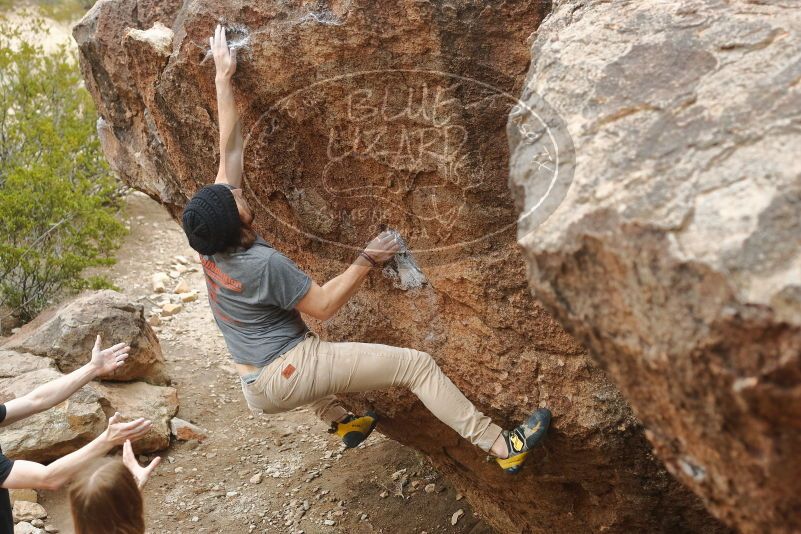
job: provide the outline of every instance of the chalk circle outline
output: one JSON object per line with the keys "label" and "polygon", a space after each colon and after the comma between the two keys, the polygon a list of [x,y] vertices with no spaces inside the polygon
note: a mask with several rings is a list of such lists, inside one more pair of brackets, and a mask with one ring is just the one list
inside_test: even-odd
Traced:
{"label": "chalk circle outline", "polygon": [[[549,113],[550,121],[558,123],[558,135],[554,134],[548,122],[542,118],[535,108],[518,98],[485,82],[473,78],[431,69],[373,69],[345,73],[319,80],[295,90],[276,101],[255,121],[245,137],[243,145],[243,153],[247,154],[247,147],[263,120],[293,98],[316,87],[362,76],[388,74],[419,74],[439,76],[478,85],[514,103],[510,108],[510,119],[514,111],[524,110],[523,113],[536,118],[544,128],[555,150],[555,163],[553,175],[544,194],[532,207],[526,209],[511,223],[477,238],[437,247],[422,249],[409,248],[408,252],[417,255],[428,255],[455,251],[460,248],[476,244],[506,232],[514,226],[518,227],[518,243],[522,240],[521,230],[525,227],[526,233],[530,233],[549,218],[562,202],[572,182],[575,157],[573,143],[563,120],[542,97],[531,91],[526,91],[527,100],[534,100],[540,108]],[[344,243],[326,238],[298,227],[284,220],[262,203],[245,181],[245,187],[261,208],[276,221],[292,231],[309,239],[354,253],[361,251],[363,247]],[[568,169],[560,175],[560,152],[566,152],[565,159]],[[544,206],[554,191],[558,194],[542,213],[537,213],[538,209]],[[534,225],[524,224],[536,214],[539,220]],[[507,132],[512,126],[512,120],[507,121]]]}

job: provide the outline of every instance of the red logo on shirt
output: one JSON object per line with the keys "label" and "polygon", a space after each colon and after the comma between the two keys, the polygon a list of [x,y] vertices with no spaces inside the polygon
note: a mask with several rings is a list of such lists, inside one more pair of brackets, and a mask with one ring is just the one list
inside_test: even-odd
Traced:
{"label": "red logo on shirt", "polygon": [[297,369],[291,364],[289,364],[283,369],[282,374],[283,375],[285,379],[289,379],[295,371]]}
{"label": "red logo on shirt", "polygon": [[213,280],[221,286],[232,291],[238,292],[242,292],[242,282],[232,278],[220,270],[214,262],[202,257],[201,256],[201,261],[205,274],[209,279]]}
{"label": "red logo on shirt", "polygon": [[221,286],[232,291],[241,292],[243,287],[241,282],[232,278],[221,271],[214,262],[200,256],[201,263],[203,267],[209,291],[210,304],[215,317],[227,323],[237,325],[241,323],[230,317],[221,310],[218,301],[218,294]]}

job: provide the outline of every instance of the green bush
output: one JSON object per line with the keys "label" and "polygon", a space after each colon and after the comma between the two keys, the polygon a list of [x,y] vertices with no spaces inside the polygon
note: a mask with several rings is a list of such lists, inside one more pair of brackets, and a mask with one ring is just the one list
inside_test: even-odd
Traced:
{"label": "green bush", "polygon": [[18,33],[0,20],[0,303],[9,306],[24,320],[29,320],[55,299],[72,290],[110,285],[102,278],[81,276],[87,268],[113,263],[112,251],[118,247],[125,230],[118,218],[121,205],[117,183],[104,160],[96,130],[96,114],[88,92],[83,88],[75,54],[64,49],[48,56],[38,45],[18,42]]}
{"label": "green bush", "polygon": [[37,8],[41,14],[54,20],[62,22],[74,22],[81,18],[94,4],[96,0],[0,0],[0,10],[8,11],[14,8]]}

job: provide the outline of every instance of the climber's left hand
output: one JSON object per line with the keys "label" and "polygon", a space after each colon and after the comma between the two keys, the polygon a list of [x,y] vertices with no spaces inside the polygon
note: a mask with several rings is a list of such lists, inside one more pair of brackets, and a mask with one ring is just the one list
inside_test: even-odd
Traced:
{"label": "climber's left hand", "polygon": [[217,25],[214,36],[209,38],[210,45],[216,68],[216,75],[217,79],[226,81],[231,79],[236,70],[237,63],[236,60],[236,49],[230,49],[227,42],[225,28],[220,25]]}

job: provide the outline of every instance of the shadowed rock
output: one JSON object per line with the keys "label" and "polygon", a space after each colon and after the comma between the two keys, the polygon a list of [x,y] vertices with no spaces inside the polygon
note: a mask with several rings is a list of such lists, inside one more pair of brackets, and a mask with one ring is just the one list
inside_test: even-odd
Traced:
{"label": "shadowed rock", "polygon": [[125,364],[102,379],[116,381],[127,381],[142,379],[155,384],[167,384],[165,364],[158,339],[144,317],[143,306],[114,291],[85,292],[66,304],[61,304],[43,312],[4,343],[3,348],[53,358],[62,372],[70,372],[89,362],[97,334],[101,335],[103,349],[121,342],[130,344],[131,349]]}
{"label": "shadowed rock", "polygon": [[[697,0],[623,3],[562,1],[536,34],[523,102],[543,95],[565,120],[576,148],[574,183],[562,205],[542,225],[522,224],[518,233],[529,262],[529,278],[536,295],[558,319],[585,343],[621,389],[647,428],[646,434],[670,472],[701,496],[715,515],[744,532],[799,532],[801,526],[801,300],[801,14],[789,3]],[[508,124],[512,147],[511,182],[525,211],[540,199],[536,168],[529,156],[543,147],[518,135],[520,119]]]}
{"label": "shadowed rock", "polygon": [[[107,418],[119,411],[124,421],[144,417],[153,421],[153,429],[145,436],[133,444],[137,452],[153,452],[167,448],[170,440],[169,421],[178,409],[177,394],[175,388],[155,386],[141,382],[119,384],[91,382],[62,403],[50,409],[5,427],[2,433],[3,452],[11,458],[43,462],[51,461],[76,450],[97,437],[107,426]],[[63,376],[56,369],[46,368],[28,372],[12,378],[0,380],[0,401],[5,402],[28,393],[38,386]]]}
{"label": "shadowed rock", "polygon": [[[48,410],[7,426],[3,428],[2,439],[3,453],[13,459],[21,459],[42,462],[51,461],[76,450],[91,441],[106,428],[106,416],[99,401],[99,397],[93,389],[86,387],[77,392],[68,400]],[[0,396],[4,403],[28,393],[38,386],[63,376],[56,369],[45,368],[0,381]]]}

